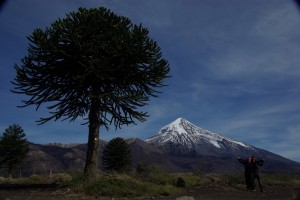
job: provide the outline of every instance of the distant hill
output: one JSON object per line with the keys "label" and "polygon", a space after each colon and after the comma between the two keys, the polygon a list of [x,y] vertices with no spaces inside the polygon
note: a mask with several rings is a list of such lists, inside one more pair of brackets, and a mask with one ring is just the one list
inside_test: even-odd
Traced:
{"label": "distant hill", "polygon": [[[259,159],[265,159],[265,164],[261,169],[262,171],[279,172],[300,172],[300,163],[285,158],[273,153],[223,136],[198,127],[182,118],[180,118],[160,129],[154,136],[144,141],[139,139],[133,138],[126,140],[132,151],[134,169],[138,164],[156,164],[162,169],[168,172],[189,172],[193,171],[210,172],[239,172],[243,171],[243,166],[236,160],[236,156],[247,157],[254,155]],[[83,170],[84,166],[87,147],[87,144],[36,144],[30,143],[30,153],[26,163],[27,164],[22,171],[23,175],[40,174],[48,174],[50,171],[54,173],[61,172],[68,170]],[[101,159],[103,151],[107,142],[100,140],[100,168],[102,163]]]}

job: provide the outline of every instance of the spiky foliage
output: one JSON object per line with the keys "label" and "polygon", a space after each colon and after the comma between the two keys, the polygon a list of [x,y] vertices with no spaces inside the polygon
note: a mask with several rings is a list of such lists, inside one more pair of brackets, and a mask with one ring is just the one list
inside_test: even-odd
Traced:
{"label": "spiky foliage", "polygon": [[111,140],[109,142],[105,148],[103,154],[103,161],[104,169],[110,171],[124,172],[132,170],[131,169],[131,163],[132,159],[131,150],[129,146],[123,138],[118,137]]}
{"label": "spiky foliage", "polygon": [[21,65],[15,65],[17,75],[13,82],[15,86],[13,92],[28,95],[28,99],[23,101],[23,107],[34,105],[38,111],[40,105],[46,105],[50,112],[50,116],[38,119],[39,124],[58,119],[74,121],[77,117],[83,117],[89,126],[89,135],[87,157],[85,173],[89,177],[93,177],[97,170],[99,145],[98,139],[100,125],[108,128],[111,123],[117,128],[125,124],[130,124],[136,121],[144,121],[148,116],[147,112],[143,112],[138,108],[147,104],[151,97],[156,97],[159,92],[157,89],[164,86],[163,81],[168,77],[169,67],[168,62],[162,58],[162,54],[158,44],[148,36],[148,30],[140,25],[135,25],[126,17],[119,16],[105,8],[101,7],[97,9],[79,8],[78,12],[72,12],[67,14],[66,18],[57,20],[44,30],[36,28],[28,38],[29,42],[28,55],[23,58]]}

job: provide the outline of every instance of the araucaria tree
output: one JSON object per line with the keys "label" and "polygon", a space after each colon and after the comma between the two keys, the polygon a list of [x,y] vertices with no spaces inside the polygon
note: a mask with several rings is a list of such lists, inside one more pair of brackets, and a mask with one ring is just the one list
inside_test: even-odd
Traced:
{"label": "araucaria tree", "polygon": [[73,121],[79,117],[85,118],[89,127],[88,148],[84,173],[88,179],[93,178],[98,169],[99,141],[99,129],[101,125],[107,128],[112,124],[117,128],[121,126],[145,120],[148,116],[147,112],[142,112],[140,108],[148,103],[151,97],[157,97],[159,88],[165,86],[164,81],[168,76],[169,68],[167,60],[163,59],[160,47],[148,35],[148,30],[140,25],[133,24],[128,18],[117,15],[105,8],[101,7],[96,9],[79,8],[78,12],[72,12],[66,15],[66,18],[54,21],[51,26],[44,29],[35,29],[31,35],[27,37],[29,41],[28,54],[22,60],[22,65],[15,64],[17,75],[13,82],[15,86],[12,92],[29,95],[22,106],[35,105],[37,110],[42,104],[46,104],[51,116],[39,119],[37,123],[42,124],[50,120],[55,120],[59,119]]}
{"label": "araucaria tree", "polygon": [[0,166],[6,168],[8,171],[8,176],[11,177],[15,169],[21,166],[28,155],[29,151],[29,145],[26,138],[24,131],[21,126],[17,124],[13,124],[8,127],[3,133],[3,134],[0,138]]}
{"label": "araucaria tree", "polygon": [[103,160],[104,169],[109,171],[126,172],[131,170],[132,162],[132,156],[130,147],[123,138],[118,137],[113,139],[109,141],[105,148],[103,152],[103,156],[102,160]]}

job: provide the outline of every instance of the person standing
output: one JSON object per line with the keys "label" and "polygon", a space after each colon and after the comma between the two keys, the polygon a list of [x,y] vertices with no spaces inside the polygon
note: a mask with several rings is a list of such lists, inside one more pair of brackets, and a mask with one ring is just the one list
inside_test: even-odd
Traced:
{"label": "person standing", "polygon": [[240,163],[244,165],[244,174],[247,190],[251,191],[253,186],[253,182],[252,169],[251,157],[248,157],[250,158],[243,160],[245,159],[242,159],[238,156],[236,157]]}
{"label": "person standing", "polygon": [[259,175],[259,166],[263,166],[264,162],[264,160],[256,160],[256,156],[254,154],[251,158],[252,174],[253,174],[252,179],[252,189],[255,190],[255,182],[256,178],[259,184],[260,190],[262,192],[264,191],[263,188],[262,182]]}

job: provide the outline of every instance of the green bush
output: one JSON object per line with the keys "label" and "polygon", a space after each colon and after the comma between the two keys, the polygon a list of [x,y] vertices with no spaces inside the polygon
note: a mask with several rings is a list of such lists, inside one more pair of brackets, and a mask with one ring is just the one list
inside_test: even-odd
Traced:
{"label": "green bush", "polygon": [[176,186],[179,187],[186,187],[186,182],[184,178],[180,177],[178,177],[176,182]]}

